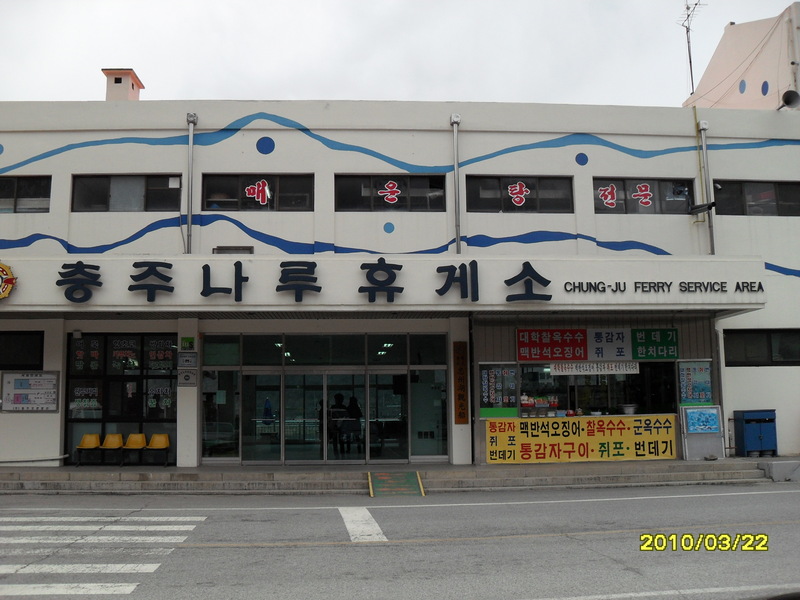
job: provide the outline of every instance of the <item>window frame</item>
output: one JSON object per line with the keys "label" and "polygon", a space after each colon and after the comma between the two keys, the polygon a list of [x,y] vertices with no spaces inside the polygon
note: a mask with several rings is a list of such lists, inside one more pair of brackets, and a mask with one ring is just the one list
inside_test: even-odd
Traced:
{"label": "window frame", "polygon": [[[594,211],[596,215],[607,214],[647,214],[670,215],[688,215],[695,197],[694,190],[694,179],[646,177],[593,177],[593,199]],[[610,185],[614,185],[616,194],[614,207],[608,204],[609,200],[603,199],[600,194],[601,190],[609,189]],[[682,206],[675,205],[675,209],[667,210],[667,203],[676,200],[682,201]],[[644,198],[636,198],[633,194],[643,194]],[[653,184],[657,187],[657,192],[652,191]],[[644,185],[651,186],[647,189],[642,189]],[[684,192],[675,192],[681,188]]]}
{"label": "window frame", "polygon": [[[313,212],[315,204],[315,177],[313,173],[204,173],[202,179],[202,210],[212,212]],[[256,197],[248,197],[245,190],[265,180],[271,195],[267,199],[266,204],[261,204]],[[219,193],[228,193],[231,197],[211,199],[208,186],[214,187],[218,185]],[[291,200],[291,197],[305,196],[307,200],[299,203]],[[291,183],[297,185],[300,191],[292,191]],[[212,200],[218,201],[216,208],[211,204]],[[301,189],[304,185],[308,189]],[[291,191],[284,191],[284,187]]]}
{"label": "window frame", "polygon": [[[52,192],[52,176],[48,175],[34,175],[32,176],[4,176],[0,177],[0,213],[16,214],[47,213],[50,211],[50,203]],[[28,184],[35,187],[37,183],[40,185],[45,185],[47,190],[46,196],[20,196],[21,183]],[[37,208],[33,205],[29,208],[20,209],[20,200],[46,200],[46,207]],[[3,189],[8,187],[14,188],[10,195],[4,197],[8,192]],[[12,202],[10,206],[4,206],[3,200]]]}
{"label": "window frame", "polygon": [[[717,215],[732,216],[800,216],[800,181],[727,180],[721,179],[714,179],[715,193],[715,211]],[[771,186],[771,191],[765,187],[759,195],[757,186]],[[758,195],[764,196],[764,200],[760,202],[755,201]]]}
{"label": "window frame", "polygon": [[[795,336],[800,339],[800,329],[725,329],[723,333],[723,343],[725,354],[725,367],[800,366],[800,350],[795,357],[791,356],[783,358],[780,353],[780,336]],[[748,347],[753,349],[759,354],[753,359],[730,358],[734,343],[743,341],[747,337],[755,341],[750,344],[739,345],[736,349],[740,352],[744,349],[745,353]],[[796,345],[800,348],[800,344]]]}
{"label": "window frame", "polygon": [[[447,206],[445,174],[336,174],[334,185],[334,212],[446,212]],[[350,187],[358,185],[362,191],[358,194],[347,191],[348,183]],[[423,180],[427,180],[425,185],[421,185]],[[364,193],[368,187],[369,193]],[[397,190],[394,194],[389,192]]]}
{"label": "window frame", "polygon": [[[73,174],[72,180],[71,213],[115,212],[179,212],[181,208],[183,185],[182,174]],[[112,192],[115,183],[124,184],[125,180],[131,182],[142,179],[142,194],[140,207],[133,207],[129,205],[115,204]],[[176,190],[170,194],[175,196],[170,203],[165,203],[163,199],[159,199],[154,196],[164,196],[163,191]],[[170,181],[173,177],[178,179],[178,187],[170,187]],[[154,185],[159,179],[166,179],[166,187]],[[90,183],[94,184],[94,189],[87,187]],[[100,200],[104,192],[105,196],[104,201]],[[78,199],[85,193],[87,197]],[[92,199],[92,204],[87,203]],[[91,196],[96,193],[96,197]]]}
{"label": "window frame", "polygon": [[[574,178],[570,176],[494,175],[467,175],[466,180],[466,212],[471,213],[498,213],[575,214],[575,205]],[[542,191],[547,189],[541,182],[563,184],[570,193],[568,198],[555,199],[542,197]],[[551,204],[558,201],[563,202],[568,200],[568,208],[564,207],[556,210],[541,208],[544,202]],[[483,189],[496,192],[497,196],[488,200],[482,199],[480,195]],[[519,191],[525,190],[528,192],[516,195],[512,195],[512,186],[518,186],[523,184]],[[481,187],[481,181],[495,183],[493,190]]]}
{"label": "window frame", "polygon": [[[0,351],[0,371],[42,371],[44,366],[45,333],[41,330],[9,330],[0,332],[0,346],[8,350],[16,362],[4,362],[6,354]],[[27,362],[21,362],[21,358],[25,358]],[[21,351],[24,346],[25,352]]]}

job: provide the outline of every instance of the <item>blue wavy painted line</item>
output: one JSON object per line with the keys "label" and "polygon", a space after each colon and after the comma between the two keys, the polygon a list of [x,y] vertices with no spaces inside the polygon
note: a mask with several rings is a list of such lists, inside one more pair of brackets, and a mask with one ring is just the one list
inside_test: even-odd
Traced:
{"label": "blue wavy painted line", "polygon": [[[483,235],[467,236],[461,239],[469,247],[484,248],[509,243],[518,243],[528,245],[541,243],[582,240],[596,244],[598,247],[616,252],[641,251],[660,256],[671,256],[669,252],[661,248],[635,240],[617,241],[606,241],[582,234],[553,231],[536,231],[512,236],[494,237]],[[348,253],[385,254],[385,252],[363,248],[340,246],[327,242],[302,243],[290,241],[255,230],[226,215],[196,215],[193,220],[194,224],[205,227],[219,222],[226,222],[239,229],[253,239],[281,250],[288,254],[318,254],[327,253],[344,254]],[[120,241],[94,246],[79,246],[52,235],[37,233],[15,240],[0,240],[0,250],[24,248],[41,241],[53,241],[61,245],[68,254],[102,254],[129,244],[161,229],[174,228],[186,225],[187,219],[185,215],[156,221]],[[800,270],[765,262],[765,269],[782,275],[800,278]],[[412,251],[405,254],[443,254],[456,243],[452,239],[446,243],[436,247]]]}
{"label": "blue wavy painted line", "polygon": [[[453,165],[421,165],[403,161],[363,146],[340,142],[316,133],[298,121],[266,112],[258,112],[235,120],[217,131],[196,133],[194,141],[197,146],[210,146],[223,142],[254,122],[261,120],[269,121],[286,128],[293,129],[318,142],[330,150],[363,154],[410,173],[450,173],[453,169]],[[575,133],[549,140],[513,146],[464,160],[459,163],[462,167],[496,158],[507,154],[534,150],[560,148],[571,146],[596,146],[608,148],[627,155],[643,159],[653,158],[670,154],[696,151],[696,146],[683,146],[652,150],[644,150],[620,145],[591,134]],[[0,168],[1,175],[33,163],[67,152],[84,148],[128,144],[139,144],[153,146],[188,145],[188,135],[161,137],[124,137],[85,141],[65,145]],[[782,140],[770,139],[765,141],[709,145],[709,151],[756,149],[783,146],[800,145],[800,140]]]}
{"label": "blue wavy painted line", "polygon": [[782,275],[796,277],[800,278],[800,270],[796,269],[792,269],[773,264],[774,263],[765,263],[765,270],[772,271],[778,273]]}
{"label": "blue wavy painted line", "polygon": [[537,243],[582,240],[588,241],[602,248],[619,252],[638,250],[644,251],[656,255],[671,255],[668,251],[652,245],[632,240],[624,241],[604,241],[588,235],[553,231],[537,231],[517,235],[497,238],[484,235],[469,236],[467,244],[471,246],[480,247],[488,247],[508,243],[536,244]]}

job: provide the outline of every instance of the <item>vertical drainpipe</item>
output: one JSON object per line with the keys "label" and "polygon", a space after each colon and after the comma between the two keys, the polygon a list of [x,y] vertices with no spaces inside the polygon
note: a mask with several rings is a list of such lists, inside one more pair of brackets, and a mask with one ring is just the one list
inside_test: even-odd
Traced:
{"label": "vertical drainpipe", "polygon": [[714,200],[713,183],[710,172],[709,166],[706,133],[709,127],[708,121],[702,120],[698,122],[698,128],[700,132],[701,143],[703,164],[703,179],[706,201],[710,206],[707,212],[709,237],[710,255],[715,255],[715,246],[712,211],[714,210]]}
{"label": "vertical drainpipe", "polygon": [[450,123],[453,129],[453,147],[454,163],[453,167],[454,183],[454,199],[455,221],[455,245],[457,254],[461,254],[461,224],[460,187],[458,141],[458,127],[461,121],[461,114],[453,113],[450,118]]}
{"label": "vertical drainpipe", "polygon": [[194,127],[198,122],[198,118],[196,113],[187,113],[186,118],[188,126],[188,170],[187,175],[188,179],[187,186],[187,232],[185,254],[192,254],[192,228],[193,206],[193,160],[194,138]]}

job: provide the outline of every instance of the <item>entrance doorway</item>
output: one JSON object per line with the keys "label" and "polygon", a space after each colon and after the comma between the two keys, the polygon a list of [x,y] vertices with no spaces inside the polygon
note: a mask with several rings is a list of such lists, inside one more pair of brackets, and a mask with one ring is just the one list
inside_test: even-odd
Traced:
{"label": "entrance doorway", "polygon": [[362,463],[372,461],[409,461],[408,372],[363,373],[349,372],[286,372],[280,373],[242,373],[242,415],[241,458],[243,462]]}

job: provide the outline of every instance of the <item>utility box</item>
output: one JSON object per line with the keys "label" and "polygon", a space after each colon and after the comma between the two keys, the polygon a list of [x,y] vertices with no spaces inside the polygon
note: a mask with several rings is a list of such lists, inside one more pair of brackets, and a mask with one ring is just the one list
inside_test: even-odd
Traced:
{"label": "utility box", "polygon": [[777,455],[777,439],[775,417],[775,410],[766,409],[748,410],[734,411],[734,427],[736,451],[736,456],[772,456]]}

